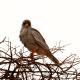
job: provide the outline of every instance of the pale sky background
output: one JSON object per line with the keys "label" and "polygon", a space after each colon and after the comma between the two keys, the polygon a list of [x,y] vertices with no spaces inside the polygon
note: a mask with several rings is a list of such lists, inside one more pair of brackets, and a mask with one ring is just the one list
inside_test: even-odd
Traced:
{"label": "pale sky background", "polygon": [[51,48],[57,43],[61,40],[62,45],[69,44],[70,44],[69,46],[65,47],[65,49],[64,53],[58,53],[57,56],[59,58],[65,56],[63,57],[70,55],[71,53],[75,54],[75,53],[80,56],[80,0],[0,0],[0,40],[2,40],[5,36],[8,37],[14,46],[19,46],[17,45],[23,46],[18,37],[19,37],[19,32],[21,28],[22,21],[25,19],[27,19],[31,20],[32,24],[33,27],[39,30],[45,39],[50,48]]}

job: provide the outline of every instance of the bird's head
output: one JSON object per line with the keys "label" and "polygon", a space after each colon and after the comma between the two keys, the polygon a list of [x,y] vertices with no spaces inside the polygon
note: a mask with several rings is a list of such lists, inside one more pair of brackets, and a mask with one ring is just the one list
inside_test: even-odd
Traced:
{"label": "bird's head", "polygon": [[23,29],[24,28],[28,28],[31,27],[31,23],[30,20],[24,20],[22,24]]}

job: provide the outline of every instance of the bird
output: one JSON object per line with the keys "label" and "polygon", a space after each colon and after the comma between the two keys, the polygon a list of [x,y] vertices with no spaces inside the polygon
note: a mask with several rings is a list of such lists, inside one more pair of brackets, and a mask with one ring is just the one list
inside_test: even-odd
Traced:
{"label": "bird", "polygon": [[31,55],[34,55],[34,53],[37,53],[37,55],[47,56],[48,58],[56,64],[58,65],[59,63],[58,59],[55,58],[52,54],[45,40],[41,34],[37,29],[33,28],[32,29],[31,21],[27,19],[23,21],[22,24],[22,25],[19,36],[20,40],[24,46],[25,47],[31,52]]}

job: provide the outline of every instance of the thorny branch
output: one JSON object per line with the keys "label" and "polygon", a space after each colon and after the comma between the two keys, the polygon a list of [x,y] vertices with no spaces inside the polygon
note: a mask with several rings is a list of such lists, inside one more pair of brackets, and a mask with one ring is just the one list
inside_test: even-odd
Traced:
{"label": "thorny branch", "polygon": [[[11,43],[10,41],[6,41],[4,37],[4,41],[3,39],[0,43],[0,45],[7,43],[8,50],[7,51],[0,49],[0,80],[80,80],[80,69],[77,68],[80,68],[76,66],[80,66],[80,58],[78,57],[74,54],[72,54],[68,57],[58,66],[54,64],[47,64],[44,59],[47,57],[43,57],[36,55],[34,55],[34,61],[31,61],[30,57],[25,56],[24,53],[28,54],[27,53],[27,51],[20,51],[22,50],[18,51],[17,48],[16,46],[16,48],[12,47]],[[52,49],[52,52],[55,53],[58,51],[64,50],[63,49],[64,46],[61,47],[60,45],[59,47],[55,47],[55,49]],[[41,59],[43,62],[38,61]]]}

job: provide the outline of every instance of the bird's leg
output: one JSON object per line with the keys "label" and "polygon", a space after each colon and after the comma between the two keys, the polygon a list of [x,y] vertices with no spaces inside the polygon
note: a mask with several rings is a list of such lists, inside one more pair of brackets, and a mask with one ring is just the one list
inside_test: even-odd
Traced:
{"label": "bird's leg", "polygon": [[33,59],[33,53],[31,53],[30,56],[31,59]]}
{"label": "bird's leg", "polygon": [[34,59],[34,53],[33,52],[30,54],[31,62],[32,62],[36,61]]}

